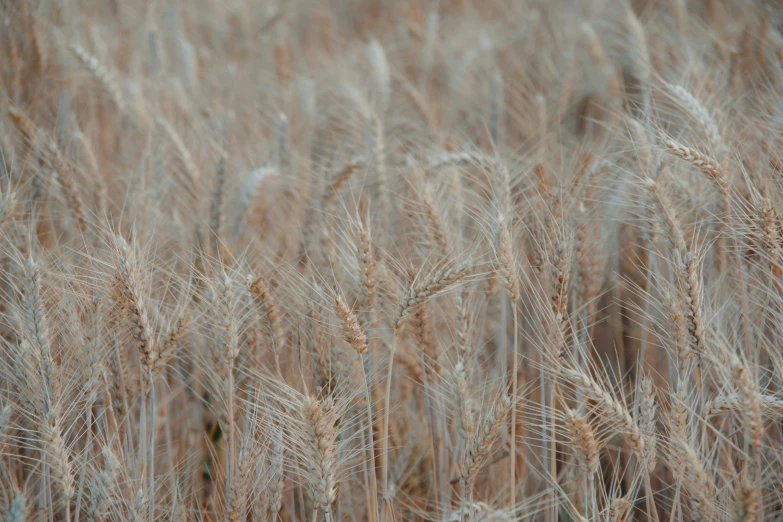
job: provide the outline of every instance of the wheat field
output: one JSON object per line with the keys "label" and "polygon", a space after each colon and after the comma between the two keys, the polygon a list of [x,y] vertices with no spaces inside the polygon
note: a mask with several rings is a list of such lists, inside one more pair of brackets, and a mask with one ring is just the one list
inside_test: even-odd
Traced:
{"label": "wheat field", "polygon": [[783,9],[776,2],[728,0],[0,0],[0,512],[3,521],[89,521],[650,522],[783,520]]}

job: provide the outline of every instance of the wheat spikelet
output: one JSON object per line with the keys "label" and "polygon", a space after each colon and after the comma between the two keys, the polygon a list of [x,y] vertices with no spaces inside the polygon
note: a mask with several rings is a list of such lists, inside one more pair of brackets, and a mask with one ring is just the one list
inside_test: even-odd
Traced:
{"label": "wheat spikelet", "polygon": [[664,288],[661,292],[667,318],[667,323],[670,329],[670,334],[673,341],[678,364],[678,377],[680,381],[684,381],[691,360],[693,356],[693,352],[690,348],[690,337],[688,333],[688,327],[686,319],[681,309],[681,304],[669,290]]}
{"label": "wheat spikelet", "polygon": [[0,445],[5,435],[4,431],[5,432],[9,427],[9,423],[11,416],[12,409],[10,404],[5,404],[0,410]]}
{"label": "wheat spikelet", "polygon": [[552,311],[554,312],[556,321],[560,326],[567,321],[568,315],[568,300],[570,275],[571,255],[571,245],[569,241],[564,239],[558,239],[553,249],[551,264],[552,277],[554,282],[554,287],[551,298],[552,302]]}
{"label": "wheat spikelet", "polygon": [[117,276],[117,283],[121,293],[120,299],[125,310],[131,331],[136,342],[142,363],[145,367],[153,368],[158,357],[156,350],[154,334],[149,320],[146,305],[141,293],[137,264],[128,244],[121,236],[116,236],[114,240],[115,254],[115,268]]}
{"label": "wheat spikelet", "polygon": [[581,415],[577,412],[569,408],[565,413],[565,426],[571,442],[576,450],[581,469],[588,477],[592,477],[600,470],[599,453],[599,449],[594,430],[588,421]]}
{"label": "wheat spikelet", "polygon": [[627,118],[627,124],[629,133],[632,143],[632,145],[641,165],[645,172],[651,172],[653,169],[653,156],[652,145],[648,136],[648,132],[640,122],[635,118]]}
{"label": "wheat spikelet", "polygon": [[107,373],[103,359],[100,328],[98,324],[99,318],[99,298],[94,296],[85,313],[84,329],[85,339],[85,357],[87,361],[87,367],[85,372],[86,380],[83,389],[88,403],[94,403],[97,399],[100,392],[106,384]]}
{"label": "wheat spikelet", "polygon": [[[670,241],[674,256],[673,262],[677,271],[677,276],[680,298],[684,303],[686,311],[686,321],[689,337],[689,341],[695,353],[700,354],[704,352],[705,339],[704,312],[702,304],[700,267],[693,251],[687,247],[678,220],[668,199],[659,191],[655,182],[648,180],[646,185],[652,196],[658,212],[668,229]],[[679,358],[682,366],[687,359],[682,352]],[[676,312],[670,312],[670,317],[678,321]]]}
{"label": "wheat spikelet", "polygon": [[475,483],[478,474],[486,462],[491,452],[493,446],[500,436],[500,428],[505,423],[506,417],[511,406],[510,398],[503,396],[497,402],[491,411],[482,419],[477,432],[472,435],[462,459],[461,468],[461,482],[464,491],[470,491]]}
{"label": "wheat spikelet", "polygon": [[461,437],[467,440],[470,435],[475,431],[474,410],[474,405],[471,395],[469,375],[463,360],[459,359],[454,368],[451,376],[454,393],[456,409],[458,414],[457,419],[458,431]]}
{"label": "wheat spikelet", "polygon": [[210,205],[209,224],[214,240],[213,252],[219,255],[219,243],[223,235],[224,230],[225,216],[223,210],[223,206],[225,179],[225,157],[220,157],[218,163]]}
{"label": "wheat spikelet", "polygon": [[690,444],[680,439],[675,439],[674,451],[677,455],[677,460],[681,459],[683,463],[682,470],[683,470],[682,479],[690,495],[693,520],[714,520],[716,515],[715,496],[711,486],[710,480],[703,466],[702,461],[694,451]]}
{"label": "wheat spikelet", "polygon": [[360,326],[357,317],[345,302],[344,297],[339,293],[335,293],[334,302],[334,310],[341,322],[343,337],[346,342],[353,347],[356,352],[361,355],[368,350],[367,339]]}
{"label": "wheat spikelet", "polygon": [[632,56],[635,58],[633,65],[634,72],[638,79],[641,91],[639,101],[639,111],[644,115],[648,115],[650,108],[650,100],[651,96],[649,86],[652,67],[650,61],[650,55],[648,47],[648,39],[644,29],[639,19],[631,7],[627,6],[624,10],[624,21],[632,38],[633,52]]}
{"label": "wheat spikelet", "polygon": [[677,101],[686,111],[698,126],[699,131],[707,140],[710,146],[714,147],[719,157],[723,157],[724,148],[724,144],[717,126],[714,120],[705,107],[686,89],[679,85],[670,85],[666,85]]}
{"label": "wheat spikelet", "polygon": [[30,342],[37,351],[42,365],[44,365],[43,378],[48,389],[52,389],[55,385],[53,371],[54,363],[51,356],[46,312],[43,303],[41,284],[41,269],[32,257],[28,257],[24,266],[24,278],[23,299],[21,305],[25,328]]}
{"label": "wheat spikelet", "polygon": [[490,79],[489,93],[488,96],[490,104],[489,115],[489,127],[492,138],[495,142],[499,142],[504,135],[503,123],[505,107],[504,92],[504,82],[502,70],[496,66],[492,72]]}
{"label": "wheat spikelet", "polygon": [[[708,418],[722,415],[740,409],[740,400],[737,394],[728,394],[726,395],[720,395],[707,402],[705,406],[706,414]],[[762,413],[779,415],[783,414],[783,400],[775,396],[758,394],[758,400]]]}
{"label": "wheat spikelet", "polygon": [[519,281],[512,243],[511,234],[509,227],[502,213],[497,219],[495,241],[494,247],[496,260],[496,271],[509,298],[512,303],[518,301],[520,293],[519,286]]}
{"label": "wheat spikelet", "polygon": [[698,151],[669,138],[663,138],[663,144],[666,150],[672,154],[691,164],[708,175],[713,182],[715,182],[721,192],[726,192],[728,189],[728,185],[724,177],[720,167],[713,159]]}
{"label": "wheat spikelet", "polygon": [[612,428],[617,430],[626,440],[630,446],[641,454],[645,453],[644,439],[639,427],[631,416],[626,407],[589,375],[578,369],[563,368],[562,375],[583,391],[588,399],[594,401],[599,409],[611,424]]}
{"label": "wheat spikelet", "polygon": [[[685,381],[680,381],[677,386],[676,394],[673,396],[669,417],[671,437],[674,441],[679,441],[686,443],[690,439],[688,431],[689,425],[689,414],[688,407],[686,403],[686,396]],[[674,476],[681,481],[686,465],[686,460],[680,450],[670,453],[670,463]]]}
{"label": "wheat spikelet", "polygon": [[186,146],[182,139],[171,124],[166,120],[159,117],[156,121],[176,150],[179,159],[182,163],[187,178],[184,186],[189,193],[193,194],[194,187],[198,186],[199,181],[201,177],[200,172],[190,151]]}
{"label": "wheat spikelet", "polygon": [[258,452],[249,434],[244,438],[242,446],[237,455],[236,475],[231,482],[229,491],[229,495],[224,520],[227,522],[238,522],[246,520],[248,498],[251,488],[252,475],[255,466]]}
{"label": "wheat spikelet", "polygon": [[349,181],[351,177],[359,168],[366,163],[362,160],[359,159],[347,164],[339,171],[334,175],[332,180],[321,196],[321,204],[325,206],[337,195],[342,187]]}
{"label": "wheat spikelet", "polygon": [[440,212],[436,204],[431,184],[425,181],[422,197],[422,202],[425,208],[424,215],[428,226],[424,226],[428,241],[436,246],[441,254],[446,256],[450,254],[450,249],[445,228],[441,218]]}
{"label": "wheat spikelet", "polygon": [[780,261],[783,250],[781,246],[780,230],[777,224],[778,218],[775,210],[769,198],[763,198],[758,212],[761,230],[763,237],[761,243],[763,248],[767,253],[769,257],[769,263],[771,272],[777,277],[780,275]]}
{"label": "wheat spikelet", "polygon": [[306,474],[316,507],[326,512],[330,512],[337,493],[336,463],[336,451],[337,433],[335,426],[337,419],[337,414],[329,400],[322,402],[312,397],[307,397],[302,400],[300,407],[300,413],[305,423],[306,452],[305,457],[307,467]]}
{"label": "wheat spikelet", "polygon": [[656,467],[657,460],[657,445],[656,416],[657,408],[652,380],[646,375],[642,378],[641,385],[641,399],[639,402],[639,417],[638,415],[640,430],[644,438],[644,447],[641,457],[646,466],[649,473],[653,473]]}
{"label": "wheat spikelet", "polygon": [[368,124],[367,137],[367,152],[369,159],[366,163],[368,168],[368,175],[374,180],[378,200],[381,212],[388,210],[388,192],[386,146],[386,142],[384,126],[384,122],[379,116],[371,117]]}
{"label": "wheat spikelet", "polygon": [[109,94],[113,102],[122,115],[128,110],[121,90],[115,76],[96,58],[79,45],[75,43],[69,43],[68,48],[85,68],[90,72],[106,90]]}
{"label": "wheat spikelet", "polygon": [[108,446],[103,446],[101,452],[103,463],[103,468],[94,476],[90,478],[90,497],[85,513],[89,521],[95,521],[100,520],[105,516],[112,498],[112,494],[117,474],[121,469],[122,465]]}
{"label": "wheat spikelet", "polygon": [[462,522],[466,520],[471,521],[496,522],[509,522],[513,520],[512,516],[508,513],[502,510],[495,509],[483,502],[466,502],[458,510],[451,513],[444,520],[448,522]]}
{"label": "wheat spikelet", "polygon": [[760,515],[763,515],[761,493],[757,488],[750,486],[741,486],[736,496],[734,509],[735,515],[734,519],[738,522],[753,522],[759,520]]}
{"label": "wheat spikelet", "polygon": [[440,375],[440,353],[437,341],[434,336],[430,308],[427,303],[421,303],[411,315],[410,324],[414,337],[416,345],[421,352],[421,358],[423,370],[429,381],[433,380],[435,375]]}
{"label": "wheat spikelet", "polygon": [[51,466],[50,471],[53,479],[57,484],[63,496],[66,500],[70,500],[75,494],[75,481],[72,469],[71,458],[65,440],[63,439],[62,428],[59,420],[54,412],[50,412],[41,419],[40,434],[43,449],[47,462]]}
{"label": "wheat spikelet", "polygon": [[6,195],[2,196],[2,200],[0,200],[0,228],[6,223],[13,220],[14,215],[16,210],[17,202],[14,192]]}
{"label": "wheat spikelet", "polygon": [[238,340],[238,326],[234,317],[234,299],[233,282],[230,276],[224,270],[221,275],[217,286],[216,307],[216,319],[220,344],[220,357],[229,365],[233,365],[233,361],[238,357],[240,348]]}
{"label": "wheat spikelet", "polygon": [[361,267],[360,281],[362,290],[360,300],[361,308],[365,311],[369,311],[373,306],[375,302],[377,290],[376,273],[376,263],[373,257],[372,242],[371,234],[368,226],[360,222],[359,226],[357,242],[357,254]]}
{"label": "wheat spikelet", "polygon": [[632,504],[625,498],[614,498],[610,500],[609,519],[612,522],[627,522],[631,514],[631,510]]}
{"label": "wheat spikelet", "polygon": [[190,316],[185,312],[182,316],[178,317],[173,327],[163,339],[161,350],[159,358],[156,362],[157,367],[163,366],[170,362],[175,355],[181,343],[187,332],[190,321]]}
{"label": "wheat spikelet", "polygon": [[[51,167],[53,176],[59,183],[77,222],[81,232],[85,232],[87,228],[86,212],[79,191],[72,178],[73,168],[66,162],[57,144],[42,131],[38,129],[26,113],[17,107],[9,106],[8,113],[17,129],[28,142],[29,146],[44,156],[45,160]],[[4,205],[5,207],[13,201],[9,200]]]}
{"label": "wheat spikelet", "polygon": [[17,491],[10,500],[4,520],[6,522],[25,522],[28,518],[28,508],[26,498],[23,492]]}
{"label": "wheat spikelet", "polygon": [[268,489],[268,514],[273,520],[277,517],[281,507],[283,498],[284,476],[283,468],[284,458],[283,435],[282,429],[278,428],[275,432],[272,447],[272,452],[270,458],[270,474],[271,480]]}
{"label": "wheat spikelet", "polygon": [[472,353],[469,341],[471,323],[471,319],[468,301],[468,296],[465,291],[460,294],[455,294],[456,319],[457,327],[455,336],[457,349],[463,360],[469,359]]}
{"label": "wheat spikelet", "polygon": [[655,205],[657,213],[665,225],[668,233],[666,237],[668,238],[672,250],[682,256],[688,249],[676,214],[673,206],[667,196],[661,192],[658,183],[648,178],[645,182],[645,186],[649,192]]}
{"label": "wheat spikelet", "polygon": [[730,368],[733,382],[738,391],[737,396],[740,410],[742,414],[749,439],[751,450],[756,453],[761,448],[762,440],[764,436],[764,426],[762,416],[761,405],[756,388],[751,379],[745,367],[737,356],[732,354],[730,358]]}
{"label": "wheat spikelet", "polygon": [[277,148],[278,170],[283,180],[288,180],[290,175],[291,165],[290,149],[289,145],[290,139],[290,128],[288,119],[284,113],[280,113],[277,118],[275,131],[277,139]]}
{"label": "wheat spikelet", "polygon": [[45,47],[46,47],[45,39],[41,29],[42,22],[41,21],[40,11],[37,11],[30,14],[30,21],[32,37],[33,59],[33,68],[40,73],[45,70],[47,64],[48,58]]}
{"label": "wheat spikelet", "polygon": [[53,156],[55,160],[56,169],[53,174],[61,186],[65,196],[73,213],[80,231],[83,233],[87,231],[87,219],[85,214],[84,205],[78,189],[71,178],[72,170],[62,159],[58,152]]}
{"label": "wheat spikelet", "polygon": [[417,307],[433,296],[458,282],[465,277],[468,267],[467,261],[457,264],[451,263],[447,263],[433,274],[413,284],[400,301],[393,323],[398,329],[407,316]]}
{"label": "wheat spikelet", "polygon": [[244,220],[252,201],[256,195],[263,181],[276,173],[275,169],[268,167],[262,167],[250,171],[245,177],[240,195],[239,207],[237,213],[236,221],[237,233],[241,232],[243,228]]}
{"label": "wheat spikelet", "polygon": [[279,350],[284,346],[284,340],[280,317],[270,291],[264,283],[262,278],[258,278],[250,285],[249,290],[255,301],[261,314],[263,327],[268,347],[271,349],[277,363],[279,366]]}
{"label": "wheat spikelet", "polygon": [[688,252],[684,257],[679,277],[679,281],[682,288],[682,299],[685,301],[687,325],[692,347],[695,353],[700,356],[705,352],[705,338],[706,332],[704,326],[704,313],[702,305],[702,296],[700,268],[692,253]]}
{"label": "wheat spikelet", "polygon": [[391,79],[389,66],[385,52],[378,40],[373,38],[367,46],[367,55],[372,67],[375,83],[375,94],[377,98],[376,102],[380,113],[383,113],[389,105],[391,94]]}
{"label": "wheat spikelet", "polygon": [[38,129],[26,113],[20,109],[12,105],[9,105],[8,110],[8,114],[12,122],[20,134],[28,141],[30,145],[38,145],[39,137]]}
{"label": "wheat spikelet", "polygon": [[448,152],[428,158],[427,165],[428,169],[435,169],[447,166],[457,166],[469,164],[487,168],[492,168],[492,160],[488,158],[468,152]]}

